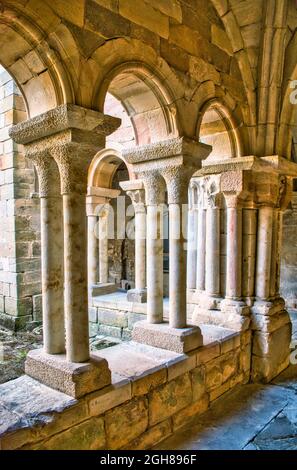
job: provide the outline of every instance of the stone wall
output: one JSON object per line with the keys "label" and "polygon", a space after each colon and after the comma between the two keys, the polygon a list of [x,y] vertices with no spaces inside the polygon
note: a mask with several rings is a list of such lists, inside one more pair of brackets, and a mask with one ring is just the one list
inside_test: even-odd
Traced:
{"label": "stone wall", "polygon": [[35,192],[35,173],[33,167],[24,157],[21,147],[12,142],[8,135],[9,128],[14,124],[26,119],[26,113],[24,101],[16,85],[8,73],[0,65],[0,323],[10,328],[15,329],[22,327],[28,322],[41,320],[40,241],[39,200]]}
{"label": "stone wall", "polygon": [[280,286],[281,294],[284,298],[289,308],[297,308],[297,192],[294,191],[290,209],[284,213],[283,222],[283,240],[281,258],[281,284]]}
{"label": "stone wall", "polygon": [[[14,425],[9,424],[8,412],[0,439],[0,449],[71,449],[89,450],[94,449],[149,449],[192,420],[196,416],[206,411],[212,402],[238,384],[247,383],[249,379],[251,350],[249,331],[239,334],[230,333],[220,338],[219,331],[212,338],[212,327],[205,327],[210,331],[203,331],[206,345],[186,356],[179,355],[145,371],[145,368],[152,358],[150,354],[156,358],[169,353],[141,345],[116,346],[100,352],[108,361],[112,370],[116,369],[115,363],[119,364],[121,374],[134,369],[134,376],[121,376],[115,373],[112,385],[100,391],[90,394],[78,401],[50,389],[27,377],[17,379],[15,386],[22,395],[22,405],[20,411],[24,418],[29,418],[30,410],[26,403],[22,389],[31,381],[30,398],[37,393],[39,399],[34,409],[34,417],[30,421],[31,427]],[[0,386],[1,397],[8,403],[11,383]],[[136,350],[144,360],[132,362]],[[52,412],[47,408],[45,422],[43,418],[47,404],[52,402]],[[126,364],[121,360],[126,353]],[[69,403],[65,405],[66,397]]]}

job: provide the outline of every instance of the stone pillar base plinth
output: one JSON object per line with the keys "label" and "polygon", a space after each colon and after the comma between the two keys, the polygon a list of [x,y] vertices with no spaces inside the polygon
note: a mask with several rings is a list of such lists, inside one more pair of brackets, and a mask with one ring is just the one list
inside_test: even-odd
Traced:
{"label": "stone pillar base plinth", "polygon": [[25,371],[27,375],[50,387],[75,398],[79,398],[89,393],[103,388],[111,383],[111,373],[109,369],[107,360],[93,356],[92,355],[88,363],[75,363],[66,361],[66,355],[50,355],[46,353],[41,349],[33,350],[28,353],[25,365]]}
{"label": "stone pillar base plinth", "polygon": [[136,323],[135,323],[132,335],[132,339],[137,342],[164,349],[173,351],[179,353],[186,353],[195,349],[203,345],[203,339],[200,328],[196,326],[191,326],[181,329],[171,328],[168,323],[152,324],[146,322],[148,321],[141,321]]}
{"label": "stone pillar base plinth", "polygon": [[145,289],[129,289],[127,293],[127,301],[131,302],[140,303],[146,303],[147,301],[147,290]]}
{"label": "stone pillar base plinth", "polygon": [[292,331],[292,327],[289,315],[285,309],[285,304],[283,299],[277,299],[273,301],[256,301],[252,309],[252,328],[253,332],[252,353],[252,368],[251,377],[253,382],[261,382],[265,383],[269,382],[287,367],[290,361],[290,347]]}
{"label": "stone pillar base plinth", "polygon": [[192,324],[197,325],[204,324],[210,324],[234,330],[235,331],[244,331],[248,329],[250,324],[250,317],[245,315],[241,315],[231,310],[230,311],[212,310],[204,309],[198,306],[194,308],[192,316]]}
{"label": "stone pillar base plinth", "polygon": [[116,292],[117,290],[117,286],[113,283],[102,283],[100,284],[96,284],[92,285],[90,290],[91,294],[91,297],[95,297],[97,296],[104,295]]}

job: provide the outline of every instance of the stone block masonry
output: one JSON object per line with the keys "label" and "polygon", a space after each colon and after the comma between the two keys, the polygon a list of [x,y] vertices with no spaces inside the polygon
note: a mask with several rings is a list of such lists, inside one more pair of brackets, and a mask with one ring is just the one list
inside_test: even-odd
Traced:
{"label": "stone block masonry", "polygon": [[6,71],[0,66],[0,324],[13,330],[20,329],[33,320],[39,322],[41,321],[40,303],[39,299],[41,291],[40,274],[40,244],[39,199],[35,197],[36,187],[35,173],[32,164],[24,157],[21,147],[16,144],[9,138],[8,131],[11,126],[26,119],[26,114],[24,101],[15,83]]}
{"label": "stone block masonry", "polygon": [[[100,351],[100,356],[107,360],[113,376],[112,384],[99,391],[93,392],[78,400],[51,389],[26,376],[0,386],[0,401],[4,406],[2,410],[3,417],[0,432],[0,449],[72,450],[77,449],[149,449],[195,419],[195,417],[205,412],[213,401],[238,384],[247,383],[249,379],[251,350],[251,332],[237,333],[223,328],[201,325],[205,345],[187,355],[172,352],[132,342],[122,344]],[[12,387],[14,407],[16,410],[16,403],[21,402],[16,414],[12,407]],[[30,427],[21,423],[30,422]],[[34,402],[34,410],[30,409]]]}

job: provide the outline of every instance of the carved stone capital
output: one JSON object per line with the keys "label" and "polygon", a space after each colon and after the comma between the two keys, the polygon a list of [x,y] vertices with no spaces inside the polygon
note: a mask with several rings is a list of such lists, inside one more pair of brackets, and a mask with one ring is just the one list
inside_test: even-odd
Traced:
{"label": "carved stone capital", "polygon": [[208,208],[221,208],[222,201],[222,197],[220,185],[220,178],[218,175],[208,176],[204,178],[203,182],[203,186],[201,186],[201,192],[203,187],[204,195],[204,203],[207,209]]}
{"label": "carved stone capital", "polygon": [[201,166],[201,160],[207,157],[212,150],[211,146],[183,137],[174,138],[151,144],[129,149],[123,150],[123,156],[126,161],[131,164],[139,163],[154,160],[160,160],[178,156],[189,156],[194,160],[197,167],[197,162],[199,162],[198,167]]}
{"label": "carved stone capital", "polygon": [[146,205],[154,205],[163,204],[165,201],[165,197],[166,185],[164,180],[162,176],[156,171],[145,171],[140,174],[142,180],[145,188]]}
{"label": "carved stone capital", "polygon": [[64,104],[28,120],[11,127],[9,133],[10,137],[16,142],[25,145],[34,141],[39,140],[70,129],[76,129],[90,132],[104,137],[114,132],[121,125],[121,120],[111,116],[105,115],[100,112],[78,106],[71,104]]}
{"label": "carved stone capital", "polygon": [[134,209],[135,213],[141,213],[145,212],[145,190],[143,189],[133,189],[135,190],[131,190],[127,191],[127,194],[131,199]]}
{"label": "carved stone capital", "polygon": [[38,177],[39,187],[39,195],[41,198],[54,197],[60,197],[60,177],[58,168],[55,162],[47,151],[41,152],[34,152],[31,147],[30,152],[25,152],[27,158],[31,160],[35,166]]}
{"label": "carved stone capital", "polygon": [[188,169],[184,167],[178,166],[169,166],[161,171],[161,173],[164,178],[166,182],[168,195],[168,204],[186,204],[188,200],[188,193],[189,183],[193,173],[193,168]]}

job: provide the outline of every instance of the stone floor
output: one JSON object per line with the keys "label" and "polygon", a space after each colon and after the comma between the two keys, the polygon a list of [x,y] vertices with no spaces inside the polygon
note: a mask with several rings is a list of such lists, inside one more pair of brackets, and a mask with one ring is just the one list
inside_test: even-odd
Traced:
{"label": "stone floor", "polygon": [[[158,445],[155,449],[164,450],[297,450],[297,365],[292,365],[269,385],[251,384],[237,387],[219,398],[206,413],[194,419],[190,426],[186,427]],[[297,340],[297,310],[290,312],[293,329],[292,340]]]}

